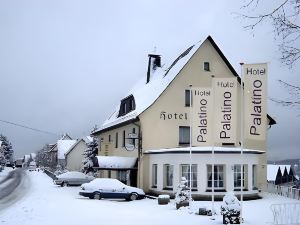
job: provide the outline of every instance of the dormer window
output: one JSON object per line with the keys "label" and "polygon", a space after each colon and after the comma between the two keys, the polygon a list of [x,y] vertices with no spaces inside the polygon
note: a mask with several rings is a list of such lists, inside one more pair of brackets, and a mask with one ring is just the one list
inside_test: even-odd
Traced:
{"label": "dormer window", "polygon": [[122,100],[121,101],[118,117],[123,116],[132,111],[135,110],[135,101],[133,95],[131,95],[126,98]]}

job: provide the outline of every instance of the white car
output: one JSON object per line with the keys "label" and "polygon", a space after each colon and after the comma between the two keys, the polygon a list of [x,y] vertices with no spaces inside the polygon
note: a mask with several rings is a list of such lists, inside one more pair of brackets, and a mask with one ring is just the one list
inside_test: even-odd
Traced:
{"label": "white car", "polygon": [[96,178],[92,176],[87,175],[83,173],[75,171],[70,171],[57,176],[54,180],[54,183],[58,185],[65,186],[74,185],[78,185],[78,186],[91,181]]}
{"label": "white car", "polygon": [[89,197],[91,199],[112,198],[117,198],[126,199],[127,201],[131,201],[145,198],[145,194],[143,190],[135,187],[128,186],[116,179],[106,178],[97,178],[92,181],[88,183],[81,185],[81,189],[83,189],[78,194],[85,197]]}

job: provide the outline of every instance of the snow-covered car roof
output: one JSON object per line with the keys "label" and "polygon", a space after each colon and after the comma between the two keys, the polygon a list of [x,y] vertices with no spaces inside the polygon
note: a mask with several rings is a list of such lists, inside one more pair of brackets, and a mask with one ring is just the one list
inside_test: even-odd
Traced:
{"label": "snow-covered car roof", "polygon": [[109,178],[97,178],[92,181],[88,183],[82,185],[83,187],[87,187],[91,189],[114,189],[125,188],[127,191],[132,192],[136,192],[139,194],[145,194],[143,190],[139,188],[129,186],[124,184],[118,180],[117,179]]}
{"label": "snow-covered car roof", "polygon": [[59,178],[84,178],[89,175],[87,175],[83,173],[75,171],[71,171],[64,173],[56,177]]}

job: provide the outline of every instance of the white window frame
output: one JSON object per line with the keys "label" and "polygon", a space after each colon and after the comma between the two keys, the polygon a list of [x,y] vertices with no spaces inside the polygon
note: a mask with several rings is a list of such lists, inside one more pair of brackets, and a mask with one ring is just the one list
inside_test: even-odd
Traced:
{"label": "white window frame", "polygon": [[173,184],[174,172],[174,166],[169,164],[164,164],[164,188],[173,188]]}
{"label": "white window frame", "polygon": [[241,183],[243,183],[243,187],[242,188],[245,189],[247,185],[247,166],[245,163],[243,166],[243,182],[242,182],[241,181],[241,164],[236,164],[235,163],[233,172],[234,176],[234,189],[239,190],[237,189],[241,189],[241,184]]}
{"label": "white window frame", "polygon": [[[181,164],[181,177],[185,177],[186,178],[188,182],[187,185],[190,186],[190,165],[188,164]],[[192,177],[191,184],[193,185],[190,187],[196,189],[197,187],[197,164],[193,164],[191,165],[192,167]]]}
{"label": "white window frame", "polygon": [[156,164],[152,164],[152,187],[157,187],[157,174],[158,170],[156,169],[158,169],[158,165]]}
{"label": "white window frame", "polygon": [[[190,143],[190,126],[179,126],[179,146],[184,145],[189,145]],[[187,140],[183,142],[182,139],[186,139],[182,136],[184,135],[182,134],[187,135],[187,139],[186,137]],[[186,133],[182,132],[184,131],[188,133]]]}
{"label": "white window frame", "polygon": [[[225,189],[225,169],[226,169],[224,164],[215,164],[214,167],[214,175],[215,173],[214,180],[214,189],[216,190],[221,189]],[[207,189],[211,190],[212,188],[212,164],[207,164]],[[211,180],[210,178],[211,176]],[[222,186],[221,184],[222,182]]]}

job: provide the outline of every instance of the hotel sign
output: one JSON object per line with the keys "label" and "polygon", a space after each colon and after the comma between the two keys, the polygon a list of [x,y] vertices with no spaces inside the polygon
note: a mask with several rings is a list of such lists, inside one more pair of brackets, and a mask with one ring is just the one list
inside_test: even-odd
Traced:
{"label": "hotel sign", "polygon": [[214,102],[214,110],[213,114],[214,118],[214,141],[218,143],[235,143],[237,138],[236,139],[237,117],[238,119],[237,112],[237,78],[213,78]]}
{"label": "hotel sign", "polygon": [[213,96],[212,89],[210,88],[193,88],[192,90],[193,108],[192,106],[193,114],[193,119],[192,124],[193,122],[192,131],[192,144],[193,146],[197,146],[206,145],[211,143],[212,129],[211,130],[212,124],[211,119],[213,110],[212,109],[212,100]]}
{"label": "hotel sign", "polygon": [[245,120],[244,129],[244,139],[262,140],[266,140],[267,120],[267,64],[265,63],[263,64],[243,64],[244,84],[244,122]]}

